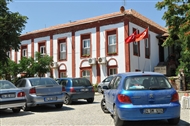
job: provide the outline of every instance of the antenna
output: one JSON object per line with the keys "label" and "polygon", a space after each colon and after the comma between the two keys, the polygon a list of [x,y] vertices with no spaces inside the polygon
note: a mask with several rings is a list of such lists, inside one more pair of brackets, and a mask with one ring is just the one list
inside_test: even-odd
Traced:
{"label": "antenna", "polygon": [[145,61],[142,73],[144,73],[145,66],[146,64],[146,59]]}

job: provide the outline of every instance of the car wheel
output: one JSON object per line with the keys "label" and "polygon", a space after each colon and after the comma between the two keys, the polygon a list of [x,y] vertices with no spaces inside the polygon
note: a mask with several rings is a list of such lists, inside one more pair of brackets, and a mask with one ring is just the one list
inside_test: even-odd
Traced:
{"label": "car wheel", "polygon": [[124,122],[124,121],[119,118],[117,111],[115,105],[113,109],[114,109],[113,112],[114,110],[113,115],[113,117],[115,126],[123,126]]}
{"label": "car wheel", "polygon": [[25,111],[28,111],[30,108],[26,105],[28,104],[25,104],[22,109]]}
{"label": "car wheel", "polygon": [[169,124],[175,125],[179,123],[180,119],[180,117],[177,118],[169,119],[168,120]]}
{"label": "car wheel", "polygon": [[105,99],[104,97],[101,101],[101,109],[102,109],[104,113],[109,113],[109,112],[106,107],[105,104]]}
{"label": "car wheel", "polygon": [[99,91],[97,92],[102,93],[101,87],[99,85],[98,90]]}
{"label": "car wheel", "polygon": [[87,100],[88,103],[93,103],[94,99],[95,98],[90,98],[88,99]]}
{"label": "car wheel", "polygon": [[20,109],[18,108],[14,109],[11,110],[15,113],[19,113],[20,111]]}
{"label": "car wheel", "polygon": [[58,108],[62,108],[63,104],[55,104],[55,107]]}
{"label": "car wheel", "polygon": [[72,101],[69,95],[67,93],[64,97],[64,103],[67,105],[69,105],[73,102]]}

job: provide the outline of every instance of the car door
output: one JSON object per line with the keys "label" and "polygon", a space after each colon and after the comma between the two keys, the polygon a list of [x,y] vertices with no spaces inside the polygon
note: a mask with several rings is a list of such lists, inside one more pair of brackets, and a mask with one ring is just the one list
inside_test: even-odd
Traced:
{"label": "car door", "polygon": [[111,94],[110,94],[114,88],[114,82],[115,78],[113,78],[110,82],[108,86],[109,89],[107,90],[105,90],[104,94],[105,96],[106,106],[110,111],[112,107],[111,99],[111,95],[110,97]]}
{"label": "car door", "polygon": [[117,98],[118,87],[121,81],[121,77],[119,76],[117,76],[114,81],[113,83],[113,87],[111,91],[110,89],[110,96],[109,94],[110,98],[110,108],[113,112],[113,105],[115,102],[116,97]]}

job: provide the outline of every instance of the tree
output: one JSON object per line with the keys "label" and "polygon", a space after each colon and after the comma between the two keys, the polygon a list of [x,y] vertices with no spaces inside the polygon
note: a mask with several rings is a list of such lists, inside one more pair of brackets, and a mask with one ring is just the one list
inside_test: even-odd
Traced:
{"label": "tree", "polygon": [[4,63],[8,62],[8,57],[7,52],[11,50],[9,49],[12,49],[16,51],[18,51],[20,47],[20,41],[19,37],[21,34],[21,33],[25,26],[26,20],[29,19],[25,16],[23,16],[17,12],[14,13],[8,10],[10,9],[7,6],[8,3],[13,1],[11,0],[0,0],[0,62]]}
{"label": "tree", "polygon": [[180,61],[180,66],[179,64],[178,69],[183,68],[186,75],[186,78],[190,78],[190,57],[189,59],[190,53],[190,0],[163,0],[162,2],[158,2],[155,7],[159,10],[163,9],[167,9],[166,10],[162,18],[166,21],[166,26],[168,29],[169,36],[168,37],[163,44],[163,46],[169,46],[174,44],[175,45],[179,46],[181,49],[179,63]]}

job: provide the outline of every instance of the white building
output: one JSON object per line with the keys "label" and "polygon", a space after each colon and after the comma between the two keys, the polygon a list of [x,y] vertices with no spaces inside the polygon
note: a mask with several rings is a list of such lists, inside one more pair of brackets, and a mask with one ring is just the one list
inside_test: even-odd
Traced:
{"label": "white building", "polygon": [[[50,73],[47,74],[48,77],[50,74],[55,78],[59,78],[64,76],[71,77],[88,77],[93,84],[97,83],[103,80],[106,76],[117,73],[139,70],[152,71],[156,65],[167,57],[167,49],[163,49],[160,44],[163,41],[158,40],[156,36],[165,33],[166,29],[160,26],[154,22],[138,13],[136,11],[129,9],[131,10],[126,10],[124,14],[119,12],[113,13],[91,18],[68,23],[46,28],[26,33],[20,36],[21,41],[21,48],[18,53],[12,50],[11,55],[11,59],[17,62],[24,56],[29,57],[33,57],[36,51],[47,54],[53,56],[54,64],[54,68],[52,68]],[[129,44],[125,44],[125,38],[132,34],[134,30],[138,30],[140,34],[140,32],[144,31],[149,26],[149,39],[143,40],[139,42],[133,42]]]}

